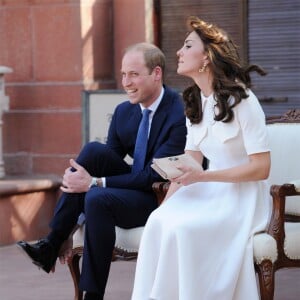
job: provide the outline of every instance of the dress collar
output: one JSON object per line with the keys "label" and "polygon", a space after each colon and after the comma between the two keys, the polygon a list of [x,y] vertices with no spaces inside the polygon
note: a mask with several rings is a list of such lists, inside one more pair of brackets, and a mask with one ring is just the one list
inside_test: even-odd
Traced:
{"label": "dress collar", "polygon": [[211,93],[208,97],[204,95],[202,91],[200,91],[200,93],[202,101],[202,110],[204,110],[204,108],[207,102],[215,102],[214,95],[214,93]]}

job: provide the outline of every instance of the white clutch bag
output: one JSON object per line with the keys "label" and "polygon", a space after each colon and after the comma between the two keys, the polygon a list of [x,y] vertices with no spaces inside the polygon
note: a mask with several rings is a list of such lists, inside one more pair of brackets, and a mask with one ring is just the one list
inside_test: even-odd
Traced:
{"label": "white clutch bag", "polygon": [[175,156],[160,158],[154,158],[151,166],[159,175],[165,179],[169,179],[174,178],[180,176],[183,172],[177,168],[179,167],[177,166],[195,166],[195,164],[199,164],[193,157],[187,154],[182,154],[180,155]]}

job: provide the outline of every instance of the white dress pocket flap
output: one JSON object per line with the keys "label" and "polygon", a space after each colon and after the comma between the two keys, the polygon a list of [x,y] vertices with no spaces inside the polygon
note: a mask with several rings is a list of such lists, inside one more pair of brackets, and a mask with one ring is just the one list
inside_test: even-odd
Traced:
{"label": "white dress pocket flap", "polygon": [[199,146],[201,142],[205,137],[207,134],[207,130],[208,132],[207,126],[203,126],[202,123],[199,127],[199,125],[195,125],[198,127],[196,130],[192,130],[192,133],[194,145]]}
{"label": "white dress pocket flap", "polygon": [[212,127],[212,134],[216,137],[223,143],[237,136],[239,131],[239,127],[237,123],[234,121],[233,121],[229,123],[225,123],[218,121],[220,122],[216,122]]}

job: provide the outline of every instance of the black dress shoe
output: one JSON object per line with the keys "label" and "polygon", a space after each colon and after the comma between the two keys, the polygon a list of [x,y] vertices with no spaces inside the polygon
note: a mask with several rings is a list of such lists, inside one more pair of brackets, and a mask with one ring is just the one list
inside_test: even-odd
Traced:
{"label": "black dress shoe", "polygon": [[49,273],[54,266],[57,258],[58,253],[47,239],[42,239],[37,242],[38,243],[30,244],[26,243],[28,242],[22,241],[17,242],[17,245],[25,252],[35,265],[36,265],[40,268],[42,268],[45,272]]}

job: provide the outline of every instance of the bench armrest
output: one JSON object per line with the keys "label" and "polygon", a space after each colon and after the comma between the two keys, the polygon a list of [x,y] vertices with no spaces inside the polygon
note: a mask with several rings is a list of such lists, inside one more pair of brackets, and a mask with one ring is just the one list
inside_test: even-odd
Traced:
{"label": "bench armrest", "polygon": [[167,192],[170,185],[170,182],[155,182],[154,184],[153,182],[152,188],[156,195],[158,201],[158,205],[160,205],[163,201],[165,197]]}
{"label": "bench armrest", "polygon": [[270,191],[273,201],[273,206],[271,218],[269,224],[267,231],[269,234],[275,238],[277,244],[278,254],[283,256],[284,252],[285,228],[285,221],[294,222],[300,222],[300,216],[296,216],[288,215],[285,212],[286,196],[299,196],[300,194],[299,185],[299,181],[295,181],[296,185],[289,183],[281,185],[272,185]]}

